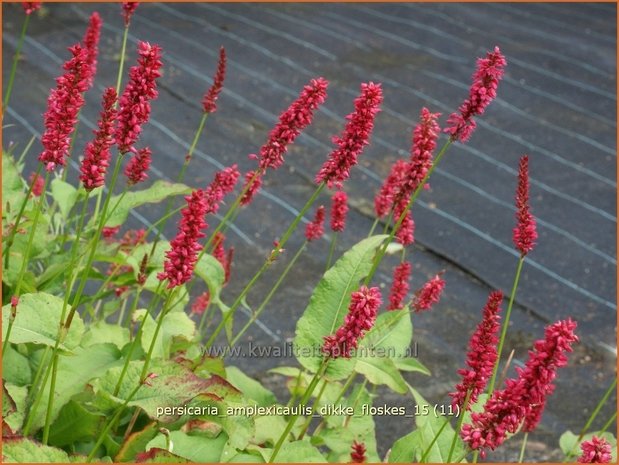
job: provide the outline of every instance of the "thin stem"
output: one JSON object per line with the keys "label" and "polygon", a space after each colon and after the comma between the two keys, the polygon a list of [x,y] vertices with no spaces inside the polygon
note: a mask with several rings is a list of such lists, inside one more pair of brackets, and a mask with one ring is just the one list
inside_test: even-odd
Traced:
{"label": "thin stem", "polygon": [[[306,422],[302,428],[298,438],[299,441],[303,439],[310,425],[313,418],[313,414],[312,414],[308,418]],[[328,384],[326,380],[323,380],[323,384],[319,392],[314,401],[313,406],[319,406],[319,403],[323,394],[326,389],[327,385]],[[312,413],[313,413],[313,408],[312,409]]]}
{"label": "thin stem", "polygon": [[[23,150],[19,158],[16,163],[18,166],[23,163],[24,159],[34,142],[36,138],[36,136],[32,136],[31,138]],[[38,168],[39,172],[42,166],[42,165],[39,164]]]}
{"label": "thin stem", "polygon": [[253,277],[245,287],[231,306],[209,339],[206,344],[206,349],[211,347],[216,338],[242,302],[249,291],[266,270],[270,267],[273,261],[279,256],[280,252],[287,242],[296,228],[298,224],[323,190],[326,184],[323,182],[317,187],[315,191],[285,232],[280,241],[278,247],[275,247],[270,256],[264,263],[260,269]]}
{"label": "thin stem", "polygon": [[519,456],[518,463],[522,463],[524,458],[524,455],[527,443],[528,437],[528,432],[525,432],[524,435],[521,447]]}
{"label": "thin stem", "polygon": [[333,232],[330,245],[328,257],[327,258],[326,267],[325,271],[329,270],[334,254],[335,251],[338,234],[337,232]]}
{"label": "thin stem", "polygon": [[[128,369],[133,353],[139,342],[143,329],[146,320],[149,314],[147,311],[141,321],[139,326],[125,359],[123,366],[113,393],[114,396],[117,396],[119,392],[124,378]],[[136,297],[135,302],[139,299],[139,293],[142,292],[140,288]],[[131,311],[135,310],[136,305],[135,304]]]}
{"label": "thin stem", "polygon": [[57,376],[59,359],[58,355],[53,356],[52,363],[52,367],[50,387],[48,405],[46,412],[45,421],[43,432],[42,442],[45,446],[47,444],[49,436],[49,432],[51,424],[51,419],[52,413],[55,388]]}
{"label": "thin stem", "polygon": [[245,325],[233,339],[229,345],[234,346],[240,338],[247,330],[259,317],[264,310],[271,299],[281,285],[285,278],[305,249],[308,241],[305,241],[292,259],[271,289],[258,308],[252,315],[251,317]]}
{"label": "thin stem", "polygon": [[158,316],[156,328],[147,354],[146,355],[144,365],[140,377],[140,381],[144,381],[146,378],[154,349],[159,332],[160,332],[163,321],[167,313],[169,303],[176,292],[177,288],[170,290],[166,299]]}
{"label": "thin stem", "polygon": [[456,443],[460,433],[464,419],[464,414],[467,410],[471,395],[471,390],[469,389],[466,394],[462,409],[462,413],[458,419],[457,428],[454,435],[451,443],[447,461],[447,463],[450,463],[454,452]]}
{"label": "thin stem", "polygon": [[[284,431],[280,436],[274,447],[273,452],[267,463],[273,463],[275,460],[281,448],[291,431],[299,416],[298,410],[291,416]],[[301,406],[306,404],[310,398],[320,379],[325,372],[330,358],[325,358],[311,381],[299,404]]]}
{"label": "thin stem", "polygon": [[117,81],[115,91],[116,89],[116,95],[120,95],[120,89],[122,81],[122,75],[124,67],[127,42],[128,35],[129,25],[126,25],[124,29],[122,42],[118,73],[117,74]]}
{"label": "thin stem", "polygon": [[578,442],[580,442],[597,416],[601,409],[607,401],[617,385],[617,379],[615,378],[603,396],[598,403],[585,425],[580,432],[578,439]]}
{"label": "thin stem", "polygon": [[30,18],[30,15],[26,15],[23,22],[21,32],[18,41],[17,47],[14,55],[9,79],[3,102],[3,109],[2,113],[4,114],[9,103],[12,90],[16,73],[18,63]]}
{"label": "thin stem", "polygon": [[[353,372],[348,378],[341,390],[336,399],[333,403],[336,407],[337,405],[343,397],[346,392],[349,388],[354,380],[357,374],[356,372]],[[326,423],[326,419],[324,417],[316,428],[313,434],[315,436],[323,429]]]}
{"label": "thin stem", "polygon": [[435,436],[432,440],[427,448],[422,455],[419,462],[424,463],[428,455],[444,429],[449,423],[449,422],[446,418],[445,421]]}
{"label": "thin stem", "polygon": [[519,259],[514,280],[513,283],[508,305],[502,326],[501,335],[497,350],[497,356],[491,379],[489,383],[488,392],[488,397],[492,396],[495,385],[500,360],[509,324],[512,309],[524,261],[524,256],[521,256]]}
{"label": "thin stem", "polygon": [[377,216],[371,227],[367,237],[371,237],[373,234],[380,220],[379,216],[378,218]]}
{"label": "thin stem", "polygon": [[206,322],[206,317],[209,312],[208,312],[211,307],[211,303],[209,298],[209,301],[201,316],[197,332],[201,335],[203,329]]}
{"label": "thin stem", "polygon": [[477,463],[478,461],[479,454],[479,450],[475,450],[473,453],[473,456],[472,463]]}
{"label": "thin stem", "polygon": [[602,433],[606,431],[617,417],[617,413],[616,410],[607,422],[606,422],[600,430],[600,433]]}
{"label": "thin stem", "polygon": [[305,372],[305,369],[299,369],[299,372],[297,376],[295,384],[295,388],[288,402],[287,403],[287,407],[289,407],[293,405],[296,400],[298,391],[299,390],[299,386],[301,379]]}

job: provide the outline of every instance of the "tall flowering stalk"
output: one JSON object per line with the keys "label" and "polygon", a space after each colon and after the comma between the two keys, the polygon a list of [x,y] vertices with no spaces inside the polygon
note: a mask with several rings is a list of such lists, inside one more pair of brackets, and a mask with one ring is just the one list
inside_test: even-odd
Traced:
{"label": "tall flowering stalk", "polygon": [[471,424],[466,424],[462,427],[461,436],[471,449],[480,451],[483,458],[488,449],[493,450],[505,441],[507,434],[515,434],[522,425],[524,431],[528,432],[535,428],[539,422],[548,396],[554,391],[554,381],[557,369],[567,364],[567,353],[572,351],[572,344],[579,340],[574,332],[577,325],[570,318],[548,326],[545,331],[545,338],[536,342],[523,369],[517,368],[518,378],[506,380],[505,388],[494,392],[486,403],[482,412],[471,414]]}
{"label": "tall flowering stalk", "polygon": [[145,181],[148,177],[147,172],[151,164],[152,159],[151,158],[152,153],[150,148],[146,147],[136,151],[135,155],[130,159],[125,169],[124,173],[127,178],[128,185],[134,185]]}
{"label": "tall flowering stalk", "polygon": [[325,336],[322,351],[325,356],[333,359],[342,357],[346,358],[350,358],[352,350],[356,349],[359,341],[365,333],[372,328],[376,319],[378,309],[382,302],[382,298],[379,288],[375,287],[369,288],[363,285],[359,290],[352,293],[349,308],[343,324],[339,327],[334,335]]}
{"label": "tall flowering stalk", "polygon": [[475,116],[483,114],[486,108],[492,100],[496,97],[498,84],[504,73],[504,68],[506,65],[506,60],[500,51],[499,47],[495,47],[493,51],[487,53],[486,57],[477,59],[477,68],[472,77],[473,82],[470,89],[468,98],[460,105],[458,112],[452,113],[448,120],[448,125],[444,131],[450,135],[451,140],[464,142],[468,140],[476,127]]}
{"label": "tall flowering stalk", "polygon": [[404,301],[409,291],[409,283],[412,267],[410,262],[404,261],[393,268],[393,274],[392,285],[389,296],[389,305],[388,310],[398,310],[404,308]]}
{"label": "tall flowering stalk", "polygon": [[305,236],[307,241],[310,242],[319,239],[323,236],[324,232],[325,212],[325,208],[322,204],[317,210],[314,218],[311,222],[306,225]]}
{"label": "tall flowering stalk", "polygon": [[433,305],[439,302],[441,296],[445,286],[445,281],[441,278],[442,273],[439,273],[424,284],[415,294],[415,296],[411,304],[415,312],[427,311],[431,309]]}
{"label": "tall flowering stalk", "polygon": [[114,88],[110,87],[105,89],[102,99],[102,109],[98,123],[98,129],[93,131],[95,138],[88,143],[85,149],[85,155],[80,170],[80,179],[85,189],[89,191],[104,185],[106,172],[109,165],[111,155],[110,150],[115,141],[114,136],[115,132],[116,112],[115,106],[117,98]]}
{"label": "tall flowering stalk", "polygon": [[130,24],[131,18],[135,11],[139,5],[139,2],[123,2],[122,5],[122,14],[124,21],[125,27],[128,27]]}
{"label": "tall flowering stalk", "polygon": [[151,109],[150,101],[158,97],[156,81],[161,75],[160,69],[162,65],[161,58],[162,49],[157,45],[152,45],[147,42],[140,41],[137,48],[139,57],[137,65],[132,67],[129,72],[130,80],[119,100],[118,127],[116,134],[116,139],[119,150],[122,154],[135,150],[133,146],[141,133],[142,125],[148,121]]}
{"label": "tall flowering stalk", "polygon": [[367,461],[366,452],[366,447],[364,443],[355,441],[352,443],[350,457],[351,455],[351,463],[364,463]]}
{"label": "tall flowering stalk", "polygon": [[379,113],[383,98],[381,85],[371,82],[361,84],[361,93],[355,100],[355,110],[345,118],[349,120],[342,134],[333,138],[336,148],[314,178],[317,184],[326,183],[330,188],[334,186],[338,187],[350,176],[350,170],[357,162],[358,157],[365,146],[369,144],[370,136],[374,126],[375,117]]}
{"label": "tall flowering stalk", "polygon": [[222,46],[219,53],[219,59],[215,76],[214,77],[212,85],[205,94],[202,101],[203,109],[204,113],[212,113],[216,111],[217,107],[216,102],[223,88],[226,70],[226,53],[224,47]]}
{"label": "tall flowering stalk", "polygon": [[97,68],[98,49],[102,24],[101,18],[98,12],[93,12],[90,18],[88,27],[83,38],[83,46],[87,49],[88,53],[87,61],[90,68],[90,73],[88,79],[89,88],[93,83]]}
{"label": "tall flowering stalk", "polygon": [[349,209],[348,204],[348,198],[346,192],[342,190],[338,190],[332,195],[331,202],[331,208],[330,227],[333,232],[330,245],[326,266],[327,271],[330,267],[335,251],[338,234],[344,231],[346,223],[346,217]]}

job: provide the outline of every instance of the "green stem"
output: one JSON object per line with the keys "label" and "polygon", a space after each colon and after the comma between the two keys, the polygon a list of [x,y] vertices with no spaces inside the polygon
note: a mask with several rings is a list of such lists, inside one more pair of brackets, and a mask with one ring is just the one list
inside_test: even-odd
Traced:
{"label": "green stem", "polygon": [[459,419],[458,418],[457,428],[454,435],[451,443],[447,461],[447,463],[450,463],[454,452],[456,443],[460,433],[464,419],[465,413],[468,407],[469,402],[471,394],[471,389],[467,390],[467,391]]}
{"label": "green stem", "polygon": [[245,325],[233,339],[230,344],[232,347],[236,344],[240,338],[247,330],[259,317],[276,292],[295,263],[305,249],[308,241],[305,241],[287,266],[258,308],[252,315],[251,317]]}
{"label": "green stem", "polygon": [[617,412],[614,412],[612,416],[610,418],[603,426],[600,430],[600,433],[602,433],[606,431],[617,417]]}
{"label": "green stem", "polygon": [[200,321],[198,327],[198,334],[202,335],[201,334],[204,328],[204,326],[206,322],[208,312],[211,307],[211,303],[209,298],[209,302],[203,312],[201,316]]}
{"label": "green stem", "polygon": [[432,165],[429,169],[425,176],[411,196],[408,203],[395,224],[388,238],[383,245],[378,251],[373,261],[372,267],[363,284],[368,285],[376,272],[381,261],[386,253],[388,246],[393,240],[397,232],[412,206],[433,172],[452,142],[450,138],[443,146],[437,155]]}
{"label": "green stem", "polygon": [[488,397],[491,397],[494,389],[499,365],[504,344],[509,324],[512,309],[524,261],[524,255],[519,258],[516,272],[511,291],[508,305],[502,325],[501,334],[497,350],[497,356],[491,379],[489,383],[488,392]]}
{"label": "green stem", "polygon": [[329,252],[327,259],[327,262],[325,271],[329,270],[334,255],[338,233],[337,232],[333,232],[330,245]]}
{"label": "green stem", "polygon": [[116,95],[120,95],[120,89],[122,81],[122,75],[124,67],[127,42],[128,35],[129,25],[125,25],[122,42],[120,59],[118,72],[117,74],[116,91]]}
{"label": "green stem", "polygon": [[585,425],[580,432],[577,442],[580,442],[586,433],[597,416],[601,409],[607,401],[610,396],[615,389],[617,385],[617,379],[615,378],[603,396],[598,403],[596,407],[587,421]]}
{"label": "green stem", "polygon": [[160,314],[158,315],[156,328],[148,351],[146,355],[144,365],[140,377],[140,381],[144,381],[146,378],[154,349],[159,332],[160,332],[163,321],[167,313],[169,303],[178,288],[174,288],[169,292],[167,297],[162,307]]}
{"label": "green stem", "polygon": [[524,435],[518,461],[518,463],[522,463],[524,458],[524,455],[527,443],[528,437],[528,432],[525,432]]}
{"label": "green stem", "polygon": [[473,453],[473,458],[472,463],[477,463],[478,461],[479,454],[479,450],[475,450]]}
{"label": "green stem", "polygon": [[296,379],[295,386],[294,390],[288,402],[287,403],[287,407],[289,407],[293,405],[296,400],[298,394],[297,394],[299,390],[299,385],[301,381],[301,379],[305,372],[305,369],[299,369],[299,372]]}
{"label": "green stem", "polygon": [[266,270],[270,267],[272,263],[279,255],[281,250],[285,245],[295,230],[298,224],[323,190],[326,184],[323,182],[317,187],[315,191],[285,232],[280,241],[278,247],[275,247],[270,256],[241,292],[219,324],[212,335],[206,343],[206,349],[211,347],[216,338],[242,302],[249,291]]}
{"label": "green stem", "polygon": [[[325,357],[318,370],[312,379],[306,391],[299,404],[299,406],[305,405],[309,400],[321,377],[325,373],[330,359]],[[281,448],[291,431],[299,416],[298,410],[291,416],[283,433],[282,433],[274,447],[273,451],[268,463],[273,463],[275,460]]]}
{"label": "green stem", "polygon": [[[34,142],[36,138],[36,136],[32,136],[31,138],[23,150],[19,158],[16,163],[18,166],[22,164],[26,156]],[[38,169],[39,172],[42,166],[43,165],[39,164]]]}
{"label": "green stem", "polygon": [[[306,421],[306,422],[302,428],[298,438],[299,441],[303,439],[310,425],[314,415],[310,415]],[[326,389],[327,385],[328,384],[326,380],[323,380],[323,384],[319,392],[314,401],[313,406],[319,406],[319,403],[323,394]],[[313,407],[312,410],[313,413]]]}
{"label": "green stem", "polygon": [[141,382],[130,394],[123,404],[118,408],[115,414],[105,426],[87,458],[86,459],[87,463],[91,462],[100,446],[101,446],[106,436],[109,432],[114,424],[119,420],[122,414],[135,395],[142,386]]}
{"label": "green stem", "polygon": [[374,221],[371,227],[367,237],[371,237],[373,234],[380,220],[380,219],[378,216]]}
{"label": "green stem", "polygon": [[2,113],[4,114],[9,103],[12,90],[16,73],[18,63],[21,51],[25,37],[30,18],[30,15],[26,15],[23,22],[21,31],[16,50],[13,59],[12,66],[8,83],[3,102],[3,109]]}
{"label": "green stem", "polygon": [[[348,378],[341,390],[336,399],[333,403],[336,407],[340,401],[353,382],[356,376],[356,372],[353,372]],[[313,434],[315,436],[323,429],[326,423],[326,419],[324,417],[316,428]]]}
{"label": "green stem", "polygon": [[[113,393],[114,396],[117,396],[119,392],[124,378],[129,366],[133,353],[135,349],[139,343],[145,322],[149,314],[150,313],[146,312],[139,326],[125,359],[123,366]],[[141,290],[140,288],[137,293],[132,310],[133,312],[137,306],[136,303],[138,301]]]}
{"label": "green stem", "polygon": [[427,448],[422,455],[419,462],[424,463],[426,459],[432,448],[438,439],[442,432],[449,423],[449,422],[445,417],[445,421],[443,424],[439,429],[439,430],[432,440]]}

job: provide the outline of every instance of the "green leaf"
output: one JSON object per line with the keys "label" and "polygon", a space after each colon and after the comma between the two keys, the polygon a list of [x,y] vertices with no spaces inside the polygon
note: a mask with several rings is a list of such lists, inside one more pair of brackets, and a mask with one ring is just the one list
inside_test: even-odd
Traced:
{"label": "green leaf", "polygon": [[[294,342],[295,346],[295,355],[302,366],[314,372],[318,370],[323,357],[320,350],[322,346],[324,337],[333,334],[343,322],[349,306],[351,295],[359,286],[359,281],[369,273],[376,250],[386,239],[387,235],[378,235],[365,239],[354,246],[343,255],[324,275],[316,287],[308,305],[297,324]],[[331,379],[343,379],[351,373],[355,362],[344,358],[339,358],[330,363],[326,375]]]}
{"label": "green leaf", "polygon": [[[41,344],[53,347],[57,338],[63,304],[63,300],[50,294],[40,292],[38,293],[24,294],[20,296],[17,311],[9,341],[14,344],[27,343]],[[71,350],[77,347],[84,331],[84,325],[79,315],[75,314],[72,323],[63,343],[59,346],[63,351]],[[8,304],[2,307],[3,339],[5,339],[12,305]]]}
{"label": "green leaf", "polygon": [[[169,312],[164,318],[154,346],[153,355],[154,358],[166,358],[170,352],[174,338],[182,338],[186,340],[193,340],[196,331],[195,322],[188,317],[184,312]],[[144,351],[148,354],[156,329],[156,322],[150,315],[146,315],[146,321],[144,325],[141,340],[141,344]],[[146,310],[142,310],[141,313],[135,313],[141,320],[142,316]]]}
{"label": "green leaf", "polygon": [[[59,357],[57,378],[55,390],[55,399],[52,411],[52,422],[56,419],[62,407],[69,402],[73,396],[83,391],[87,383],[103,374],[111,367],[121,363],[120,359],[121,355],[117,347],[111,343],[93,345],[86,348],[77,347],[74,351],[74,355]],[[41,404],[35,415],[32,425],[32,432],[44,425],[49,395],[49,383],[44,390]]]}
{"label": "green leaf", "polygon": [[4,413],[5,404],[3,398],[3,418],[14,433],[21,430],[24,420],[26,409],[26,401],[28,390],[25,386],[18,386],[8,383],[4,383],[3,390],[6,389],[6,395],[8,399],[13,405],[15,409],[12,412]]}
{"label": "green leaf", "polygon": [[260,406],[269,406],[275,404],[277,400],[274,394],[263,386],[257,381],[244,374],[239,368],[232,366],[226,368],[226,379],[234,386],[242,392],[245,398],[253,400]]}
{"label": "green leaf", "polygon": [[51,191],[53,199],[57,202],[61,213],[64,218],[67,219],[71,210],[75,204],[78,197],[78,192],[75,187],[59,178],[54,178],[51,183]]}
{"label": "green leaf", "polygon": [[403,358],[396,358],[392,359],[396,366],[400,371],[413,372],[420,372],[426,375],[430,375],[432,373],[424,365],[415,358],[411,357],[405,357]]}
{"label": "green leaf", "polygon": [[413,336],[413,330],[410,313],[407,309],[402,309],[379,314],[377,318],[374,326],[359,343],[360,348],[357,352],[361,354],[373,353],[380,357],[389,357],[393,358],[406,356]]}
{"label": "green leaf", "polygon": [[153,448],[139,456],[138,463],[189,463],[191,461],[170,452],[164,449],[158,448]]}
{"label": "green leaf", "polygon": [[220,298],[220,293],[225,281],[225,272],[219,261],[209,254],[204,254],[196,264],[195,269],[195,274],[205,282],[208,287],[212,303],[218,303]]}
{"label": "green leaf", "polygon": [[317,448],[311,445],[306,439],[302,441],[299,441],[284,443],[275,459],[279,463],[324,463],[326,460]]}
{"label": "green leaf", "polygon": [[3,354],[2,373],[2,377],[4,381],[20,386],[29,385],[32,381],[32,372],[28,358],[19,352],[10,345],[8,345],[6,350]]}
{"label": "green leaf", "polygon": [[49,444],[60,447],[69,445],[73,443],[96,439],[106,418],[103,414],[98,414],[91,412],[74,400],[70,400],[60,411],[58,417],[50,429]]}
{"label": "green leaf", "polygon": [[389,454],[388,463],[411,463],[415,462],[415,457],[420,457],[423,452],[420,448],[419,443],[419,431],[414,431],[397,440],[393,445]]}
{"label": "green leaf", "polygon": [[[190,461],[200,463],[218,463],[227,440],[227,435],[221,434],[215,438],[207,438],[199,436],[192,436],[180,431],[172,431],[169,435],[172,445],[172,452],[176,455],[184,458]],[[147,450],[154,447],[157,448],[165,449],[166,445],[164,434],[160,434],[147,444]]]}
{"label": "green leaf", "polygon": [[142,430],[130,434],[121,447],[114,459],[115,462],[130,462],[135,461],[136,455],[146,450],[146,445],[158,434],[159,428],[156,422],[151,422]]}
{"label": "green leaf", "polygon": [[[17,214],[25,197],[24,185],[18,169],[12,157],[8,155],[3,150],[2,159],[2,216],[10,222]],[[6,208],[8,203],[9,209]]]}
{"label": "green leaf", "polygon": [[129,341],[129,329],[115,324],[110,324],[103,321],[98,321],[89,325],[87,330],[82,339],[81,344],[84,347],[106,342],[112,343],[121,350]]}
{"label": "green leaf", "polygon": [[259,416],[254,419],[256,431],[254,436],[252,442],[262,445],[266,444],[273,447],[287,426],[287,420],[282,416],[267,415],[263,416]]}
{"label": "green leaf", "polygon": [[[183,184],[177,183],[171,183],[162,180],[158,180],[149,187],[143,190],[127,192],[121,200],[121,195],[113,196],[110,200],[108,218],[105,225],[107,227],[115,227],[121,225],[125,222],[130,211],[142,205],[149,203],[158,203],[171,196],[184,195],[191,193],[191,188]],[[89,227],[94,227],[92,220],[89,223]]]}
{"label": "green leaf", "polygon": [[370,357],[358,357],[355,367],[355,371],[365,376],[369,382],[376,385],[385,384],[394,391],[403,394],[407,393],[407,386],[406,382],[392,360],[390,358]]}
{"label": "green leaf", "polygon": [[69,458],[66,452],[56,448],[47,446],[28,438],[3,438],[2,450],[3,460],[4,463],[52,463],[56,462],[65,463],[69,462]]}

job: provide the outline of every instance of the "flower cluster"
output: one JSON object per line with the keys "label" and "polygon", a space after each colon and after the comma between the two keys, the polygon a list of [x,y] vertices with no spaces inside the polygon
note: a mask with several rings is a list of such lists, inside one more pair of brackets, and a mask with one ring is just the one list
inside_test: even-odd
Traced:
{"label": "flower cluster", "polygon": [[[303,89],[297,99],[280,115],[278,123],[271,131],[267,141],[261,148],[259,155],[251,154],[250,158],[258,158],[259,169],[246,174],[246,183],[244,189],[245,193],[241,201],[242,206],[250,203],[261,184],[261,177],[266,169],[278,169],[283,163],[285,154],[289,146],[301,132],[304,128],[311,124],[315,110],[326,100],[327,94],[328,81],[320,77],[310,81]],[[251,178],[255,178],[250,186]]]}
{"label": "flower cluster", "polygon": [[356,440],[352,442],[351,451],[351,463],[365,463],[367,459],[366,454],[366,448],[365,444],[356,441]]}
{"label": "flower cluster", "polygon": [[449,394],[452,398],[452,405],[463,408],[467,393],[469,397],[467,408],[474,404],[486,387],[488,381],[492,375],[497,358],[498,332],[500,328],[500,308],[503,298],[502,292],[494,291],[489,296],[483,311],[482,321],[478,325],[469,342],[469,349],[466,362],[469,368],[457,370],[462,377],[462,382],[456,386],[456,391]]}
{"label": "flower cluster", "polygon": [[90,72],[88,79],[89,87],[91,87],[93,83],[97,68],[98,48],[102,23],[101,17],[98,12],[93,12],[90,18],[88,27],[83,38],[83,46],[87,49],[88,53],[87,61],[90,68]]}
{"label": "flower cluster", "polygon": [[[414,243],[414,238],[415,224],[410,211],[408,211],[405,216],[398,229],[395,236],[398,242],[405,246],[409,245]],[[405,207],[404,205],[398,205],[395,211],[395,218],[399,218],[402,214]]]}
{"label": "flower cluster", "polygon": [[139,4],[139,2],[123,2],[122,5],[122,15],[124,20],[125,26],[127,28],[130,23],[131,18]]}
{"label": "flower cluster", "polygon": [[223,45],[220,49],[219,59],[216,73],[214,77],[212,86],[208,90],[204,96],[202,102],[204,113],[211,113],[215,112],[217,108],[216,103],[218,97],[222,90],[225,77],[226,67],[226,53]]}
{"label": "flower cluster", "polygon": [[145,148],[139,149],[135,155],[130,159],[125,169],[124,173],[128,179],[128,184],[133,185],[145,181],[148,177],[147,172],[151,163],[151,152],[150,148],[146,147]]}
{"label": "flower cluster", "polygon": [[439,302],[442,293],[445,286],[445,282],[441,277],[442,273],[439,273],[427,282],[415,293],[415,297],[412,303],[412,306],[416,312],[429,310],[434,304]]}
{"label": "flower cluster", "polygon": [[116,140],[121,153],[125,153],[136,150],[133,147],[141,132],[141,126],[148,121],[151,109],[150,101],[158,96],[156,85],[156,79],[161,76],[160,69],[162,65],[161,59],[161,48],[157,45],[152,45],[147,42],[139,41],[138,46],[139,57],[137,65],[132,67],[129,73],[130,79],[119,101],[120,110],[118,116],[119,123],[116,136]]}
{"label": "flower cluster", "polygon": [[219,208],[219,205],[226,195],[232,192],[240,176],[240,171],[239,173],[236,163],[231,166],[224,169],[216,173],[214,179],[206,189],[207,209],[207,214],[216,214]]}
{"label": "flower cluster", "polygon": [[334,358],[344,357],[349,358],[352,350],[357,348],[359,339],[369,330],[372,328],[376,319],[378,309],[382,302],[381,294],[379,288],[375,287],[370,288],[363,286],[357,291],[352,293],[351,300],[343,325],[339,327],[335,334],[324,337],[324,341],[322,351],[327,357]]}
{"label": "flower cluster", "polygon": [[22,6],[26,15],[30,15],[34,12],[40,9],[41,7],[42,2],[22,2]]}
{"label": "flower cluster", "polygon": [[90,73],[90,67],[88,63],[88,50],[77,44],[68,48],[73,57],[62,66],[66,73],[56,79],[57,85],[50,93],[48,100],[48,106],[44,116],[45,131],[41,139],[43,150],[38,159],[44,164],[47,171],[52,171],[58,166],[64,166],[66,162],[65,158],[68,154],[71,136],[77,122],[79,112],[84,103],[84,98],[82,94],[88,87],[88,77]]}
{"label": "flower cluster", "polygon": [[311,241],[319,239],[323,236],[324,232],[325,212],[325,208],[322,204],[316,211],[314,219],[309,223],[306,226],[305,234],[307,241]]}
{"label": "flower cluster", "polygon": [[210,294],[207,290],[197,297],[192,304],[191,309],[191,313],[199,315],[203,314],[207,308],[210,302]]}
{"label": "flower cluster", "polygon": [[603,438],[599,438],[594,435],[591,440],[582,442],[581,446],[582,454],[578,459],[578,463],[610,463],[612,460],[612,447],[610,443]]}
{"label": "flower cluster", "polygon": [[389,297],[389,305],[388,310],[396,310],[401,309],[404,307],[403,303],[409,291],[409,281],[412,268],[410,262],[405,261],[394,267],[393,274],[392,285]]}
{"label": "flower cluster", "polygon": [[452,113],[448,120],[448,127],[445,128],[444,132],[450,134],[451,140],[464,142],[467,141],[476,127],[476,123],[473,117],[484,113],[485,109],[496,96],[498,84],[503,75],[506,64],[505,58],[496,46],[492,52],[488,52],[485,58],[479,58],[477,62],[477,68],[472,77],[473,81],[469,93],[469,97],[460,105],[458,113]]}
{"label": "flower cluster", "polygon": [[346,117],[348,121],[342,135],[333,137],[333,143],[337,146],[323,165],[316,176],[315,181],[318,184],[325,182],[330,187],[339,186],[350,176],[350,170],[357,162],[358,157],[365,146],[369,144],[370,135],[373,129],[375,118],[379,111],[383,98],[381,85],[370,82],[361,84],[361,93],[355,100],[355,110]]}
{"label": "flower cluster", "polygon": [[230,247],[227,252],[225,249],[225,237],[223,233],[217,232],[213,240],[213,250],[212,254],[219,262],[222,266],[224,270],[225,275],[224,280],[224,284],[228,282],[230,278],[232,262],[234,254],[234,247]]}
{"label": "flower cluster", "polygon": [[520,158],[518,177],[518,186],[516,194],[516,213],[517,225],[513,230],[513,241],[516,248],[523,257],[532,250],[535,244],[537,238],[536,223],[535,219],[530,212],[529,201],[529,185],[528,162],[528,156],[525,155]]}
{"label": "flower cluster", "polygon": [[32,187],[31,191],[34,196],[38,197],[42,195],[45,183],[44,181],[44,177],[34,172],[29,175],[29,183]]}
{"label": "flower cluster", "polygon": [[167,279],[169,289],[183,284],[191,279],[197,258],[198,253],[202,248],[198,240],[204,236],[203,230],[207,227],[204,217],[207,207],[204,190],[197,189],[185,198],[187,205],[181,212],[182,217],[176,237],[170,242],[170,249],[166,253],[166,259],[164,263],[164,271],[156,275],[160,281]]}
{"label": "flower cluster", "polygon": [[555,377],[557,368],[567,365],[566,352],[572,352],[571,345],[579,339],[574,333],[577,324],[570,319],[551,324],[546,329],[544,339],[536,341],[534,348],[530,353],[524,369],[517,368],[518,378],[506,380],[504,389],[496,391],[486,403],[482,412],[471,414],[472,423],[463,425],[461,432],[462,438],[472,450],[480,450],[485,456],[485,449],[493,450],[505,441],[507,433],[514,434],[523,424],[523,431],[528,432],[536,427],[541,417],[546,401],[546,397],[554,391],[553,381]]}
{"label": "flower cluster", "polygon": [[345,230],[346,218],[349,208],[347,202],[348,201],[347,194],[342,190],[338,190],[332,195],[330,228],[335,232],[341,232]]}
{"label": "flower cluster", "polygon": [[106,171],[109,164],[110,156],[110,148],[115,142],[114,138],[116,114],[115,105],[117,98],[116,92],[114,88],[110,87],[105,89],[102,99],[102,109],[98,123],[98,129],[93,131],[94,135],[94,139],[87,144],[85,150],[85,155],[80,170],[80,179],[85,189],[89,191],[104,185]]}

